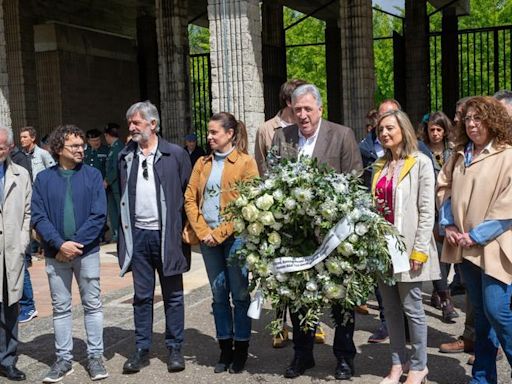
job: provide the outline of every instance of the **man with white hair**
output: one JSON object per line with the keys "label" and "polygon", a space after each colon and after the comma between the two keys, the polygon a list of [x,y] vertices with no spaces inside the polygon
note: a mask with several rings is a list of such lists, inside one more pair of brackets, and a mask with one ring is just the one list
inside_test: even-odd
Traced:
{"label": "man with white hair", "polygon": [[0,375],[14,381],[21,381],[26,379],[25,374],[16,368],[16,353],[18,342],[18,322],[19,308],[18,303],[21,298],[23,289],[23,274],[25,250],[30,240],[30,204],[32,191],[30,175],[24,168],[12,162],[9,156],[10,151],[13,146],[13,133],[11,129],[0,126],[0,293]]}
{"label": "man with white hair", "polygon": [[122,275],[131,270],[134,287],[133,303],[135,330],[135,351],[124,364],[123,373],[130,374],[136,373],[149,364],[149,353],[152,343],[153,310],[155,283],[155,272],[158,272],[166,319],[165,344],[169,351],[167,366],[168,372],[177,372],[185,369],[185,361],[181,350],[184,337],[184,302],[182,274],[190,268],[190,246],[183,244],[181,239],[184,223],[184,214],[183,209],[184,195],[191,173],[191,163],[188,153],[182,148],[165,140],[157,134],[160,128],[160,120],[157,108],[149,101],[134,103],[125,114],[132,139],[119,154],[119,180],[121,191],[121,220],[119,229],[118,256]]}

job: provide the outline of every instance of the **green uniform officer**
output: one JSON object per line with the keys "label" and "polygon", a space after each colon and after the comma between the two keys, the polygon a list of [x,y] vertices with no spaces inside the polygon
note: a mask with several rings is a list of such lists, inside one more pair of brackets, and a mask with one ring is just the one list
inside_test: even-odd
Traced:
{"label": "green uniform officer", "polygon": [[115,123],[108,123],[104,130],[104,134],[105,140],[109,146],[109,150],[105,165],[104,186],[107,192],[108,208],[108,212],[111,228],[112,235],[111,240],[113,242],[117,242],[118,235],[120,196],[120,190],[118,176],[118,154],[123,149],[124,145],[119,138],[119,125]]}
{"label": "green uniform officer", "polygon": [[86,132],[87,143],[87,147],[84,153],[84,163],[97,169],[101,172],[102,176],[105,177],[105,165],[109,150],[109,148],[101,142],[101,132],[96,129],[91,129]]}

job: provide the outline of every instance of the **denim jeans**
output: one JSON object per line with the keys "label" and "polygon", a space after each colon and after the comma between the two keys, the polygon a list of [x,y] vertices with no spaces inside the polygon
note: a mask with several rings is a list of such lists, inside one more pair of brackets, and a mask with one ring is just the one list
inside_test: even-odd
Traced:
{"label": "denim jeans", "polygon": [[[249,341],[251,333],[251,320],[247,315],[247,311],[250,304],[250,296],[248,292],[248,271],[246,267],[241,267],[235,262],[230,261],[230,257],[241,245],[241,240],[231,237],[213,248],[201,243],[201,250],[212,292],[213,298],[212,306],[216,328],[216,336],[218,340],[233,338],[238,341]],[[230,296],[233,306],[231,305]]]}
{"label": "denim jeans", "polygon": [[20,313],[27,313],[35,309],[34,297],[30,274],[28,269],[31,265],[31,253],[27,252],[25,255],[24,276],[24,280],[22,297],[19,302],[20,306]]}
{"label": "denim jeans", "polygon": [[512,312],[510,307],[512,292],[512,285],[508,285],[485,274],[483,270],[466,259],[461,265],[462,276],[465,282],[466,289],[474,309],[475,333],[475,362],[472,369],[472,379],[469,384],[497,384],[496,358],[497,346],[494,337],[494,331],[510,364],[512,365]]}
{"label": "denim jeans", "polygon": [[152,342],[153,311],[155,284],[155,271],[158,272],[166,320],[165,344],[168,349],[180,349],[184,339],[184,300],[182,274],[164,277],[161,252],[161,232],[157,230],[149,230],[134,228],[134,249],[131,264],[134,288],[134,298],[133,302],[135,331],[135,343],[137,348],[144,349],[150,349]]}
{"label": "denim jeans", "polygon": [[87,337],[87,354],[89,358],[103,356],[103,310],[100,295],[100,263],[99,252],[74,258],[71,262],[60,262],[53,258],[46,258],[46,271],[48,276],[53,310],[53,321],[55,337],[55,346],[57,358],[61,358],[69,361],[73,359],[72,351],[73,347],[72,328],[72,298],[71,291],[73,274],[77,282],[84,312],[84,320]]}

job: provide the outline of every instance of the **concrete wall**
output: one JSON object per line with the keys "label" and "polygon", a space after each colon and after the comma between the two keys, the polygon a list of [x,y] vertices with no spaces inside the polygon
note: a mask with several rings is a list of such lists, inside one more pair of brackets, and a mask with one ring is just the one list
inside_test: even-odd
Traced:
{"label": "concrete wall", "polygon": [[53,23],[40,25],[34,27],[35,35],[36,63],[37,69],[40,125],[39,130],[43,134],[49,132],[59,123],[73,123],[85,130],[93,128],[101,128],[108,122],[116,122],[123,125],[125,121],[125,112],[128,107],[139,99],[139,79],[135,43],[132,39],[61,24]]}

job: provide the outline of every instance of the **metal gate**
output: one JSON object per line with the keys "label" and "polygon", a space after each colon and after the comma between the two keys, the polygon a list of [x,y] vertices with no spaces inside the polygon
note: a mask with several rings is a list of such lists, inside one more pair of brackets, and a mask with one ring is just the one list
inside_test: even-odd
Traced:
{"label": "metal gate", "polygon": [[[462,30],[458,31],[459,97],[482,95],[491,95],[501,89],[512,89],[512,25]],[[430,88],[431,108],[438,111],[442,105],[441,91],[442,87],[441,70],[441,32],[430,33],[430,50],[431,54],[430,69]]]}
{"label": "metal gate", "polygon": [[200,54],[190,54],[190,77],[192,100],[192,123],[198,139],[198,145],[207,148],[207,125],[212,113],[211,75],[210,57],[209,53],[204,53]]}

